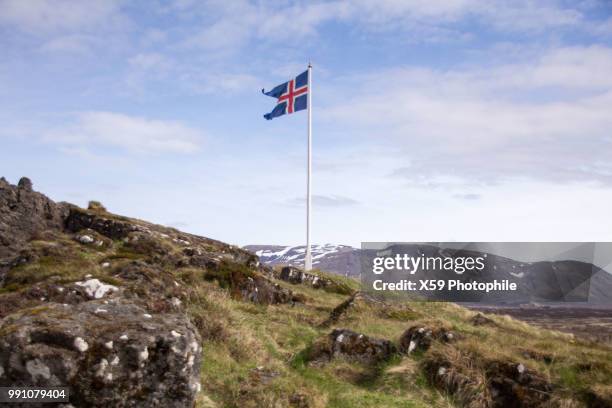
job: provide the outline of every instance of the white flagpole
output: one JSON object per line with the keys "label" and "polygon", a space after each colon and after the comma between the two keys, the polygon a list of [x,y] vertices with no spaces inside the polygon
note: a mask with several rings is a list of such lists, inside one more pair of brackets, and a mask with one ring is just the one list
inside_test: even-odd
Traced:
{"label": "white flagpole", "polygon": [[312,268],[312,261],[310,243],[311,208],[311,181],[312,161],[311,157],[312,139],[311,131],[312,125],[312,66],[309,61],[308,70],[308,90],[307,105],[308,123],[307,130],[308,128],[307,147],[308,151],[307,156],[307,191],[306,204],[307,208],[306,221],[306,246],[305,263],[304,267],[305,271],[310,271]]}

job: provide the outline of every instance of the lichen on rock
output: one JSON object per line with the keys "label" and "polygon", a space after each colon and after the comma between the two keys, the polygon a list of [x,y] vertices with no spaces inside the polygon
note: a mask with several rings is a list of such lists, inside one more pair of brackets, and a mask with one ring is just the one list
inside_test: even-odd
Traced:
{"label": "lichen on rock", "polygon": [[[11,328],[10,333],[0,337],[0,365],[4,371],[0,379],[0,386],[19,384],[42,387],[69,386],[71,390],[71,402],[78,406],[101,407],[183,407],[190,406],[195,397],[199,382],[201,355],[200,339],[194,327],[185,316],[177,314],[154,315],[143,324],[142,316],[146,312],[140,307],[124,299],[104,304],[100,299],[73,305],[50,304],[44,314],[31,313],[27,310],[7,317],[0,322],[0,332],[5,333]],[[109,311],[102,315],[94,312],[103,305]],[[180,332],[181,336],[172,336],[171,331]]]}

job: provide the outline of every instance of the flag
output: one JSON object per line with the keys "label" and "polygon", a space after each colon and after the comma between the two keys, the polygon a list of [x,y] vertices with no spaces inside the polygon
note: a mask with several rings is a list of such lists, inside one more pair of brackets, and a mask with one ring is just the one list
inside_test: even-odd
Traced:
{"label": "flag", "polygon": [[296,112],[302,110],[307,109],[308,87],[308,71],[305,71],[297,76],[296,78],[277,86],[270,91],[266,92],[262,88],[262,93],[272,97],[277,98],[277,106],[269,113],[264,115],[265,119],[270,120],[276,117]]}

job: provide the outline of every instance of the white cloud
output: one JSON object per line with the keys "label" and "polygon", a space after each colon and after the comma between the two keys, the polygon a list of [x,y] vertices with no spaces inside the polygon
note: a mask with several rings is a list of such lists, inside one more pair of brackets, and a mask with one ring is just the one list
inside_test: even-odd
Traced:
{"label": "white cloud", "polygon": [[179,2],[174,9],[199,15],[202,19],[202,27],[190,35],[185,44],[218,51],[234,52],[252,42],[294,43],[310,36],[316,36],[321,25],[328,22],[346,22],[353,28],[380,31],[399,30],[411,34],[414,40],[425,41],[453,40],[470,38],[471,34],[455,24],[471,17],[483,25],[502,32],[539,32],[555,28],[580,27],[588,32],[594,30],[585,21],[582,11],[555,0],[523,0],[519,1],[459,0],[438,1],[422,0],[383,0],[375,2],[364,0],[311,2],[306,3],[267,1],[257,3],[246,1],[223,2],[217,1],[203,3],[191,2]]}
{"label": "white cloud", "polygon": [[188,154],[197,151],[202,140],[202,133],[177,121],[166,121],[130,116],[124,114],[109,112],[86,112],[78,114],[75,122],[63,128],[51,130],[44,135],[43,140],[58,144],[64,147],[69,146],[78,147],[69,151],[82,152],[88,152],[82,147],[91,146],[98,146],[114,148],[140,153],[171,153]]}
{"label": "white cloud", "polygon": [[186,39],[185,44],[189,46],[196,46],[215,51],[233,52],[251,42],[265,41],[294,43],[305,37],[315,34],[317,26],[323,22],[346,17],[349,9],[348,5],[343,2],[311,3],[304,5],[295,3],[284,7],[277,2],[257,4],[245,1],[236,1],[232,2],[217,2],[207,3],[205,7],[207,17],[212,14],[213,19],[208,19],[204,22],[203,26]]}
{"label": "white cloud", "polygon": [[530,62],[515,64],[509,64],[492,69],[481,70],[474,75],[488,82],[497,89],[503,88],[508,89],[519,87],[523,90],[534,87],[539,88],[548,87],[571,88],[581,90],[612,88],[612,76],[608,73],[612,72],[612,49],[604,46],[594,45],[586,47],[561,47],[534,56]]}
{"label": "white cloud", "polygon": [[141,53],[137,54],[129,59],[128,62],[131,67],[142,70],[153,71],[166,71],[172,68],[175,64],[166,56],[159,53],[153,52],[151,53]]}
{"label": "white cloud", "polygon": [[120,0],[73,1],[69,0],[0,0],[0,23],[16,27],[22,30],[34,33],[73,30],[88,30],[102,23],[106,25],[121,23],[122,19],[119,12]]}
{"label": "white cloud", "polygon": [[129,69],[125,79],[128,89],[134,93],[145,95],[151,82],[163,83],[170,80],[173,84],[172,89],[178,89],[190,94],[227,93],[258,89],[261,84],[258,78],[246,72],[242,69],[230,70],[225,67],[209,66],[203,69],[201,64],[197,63],[189,64],[179,58],[174,58],[170,55],[156,52],[145,52],[136,54],[128,59]]}
{"label": "white cloud", "polygon": [[54,53],[58,52],[69,53],[78,53],[76,54],[88,53],[93,45],[100,42],[94,36],[74,34],[76,35],[63,35],[52,38],[41,46],[41,51]]}
{"label": "white cloud", "polygon": [[369,134],[382,143],[395,144],[393,148],[404,156],[404,164],[393,173],[425,186],[430,186],[480,182],[493,183],[515,178],[522,178],[566,182],[576,181],[612,184],[612,144],[608,138],[612,123],[612,82],[605,72],[612,72],[612,49],[601,47],[580,48],[555,49],[545,53],[533,63],[504,65],[484,70],[478,68],[450,71],[407,68],[354,77],[342,86],[352,91],[334,90],[344,98],[321,112],[325,120],[342,124],[357,133]]}
{"label": "white cloud", "polygon": [[153,53],[151,54],[139,54],[129,59],[130,69],[125,79],[126,84],[131,93],[143,95],[147,93],[151,83],[157,81],[161,83],[171,80],[173,84],[173,89],[190,94],[206,94],[217,93],[225,95],[236,92],[252,92],[260,88],[261,84],[260,79],[244,71],[232,72],[225,68],[210,67],[202,70],[198,65],[184,64],[174,60],[162,54]]}
{"label": "white cloud", "polygon": [[[359,204],[359,202],[351,198],[343,196],[335,195],[322,195],[316,194],[312,196],[312,204],[316,206],[325,207],[342,207],[353,206]],[[290,206],[304,206],[307,200],[303,197],[297,197],[292,199],[286,200],[286,204]]]}
{"label": "white cloud", "polygon": [[499,0],[453,0],[443,1],[413,0],[384,0],[373,2],[367,0],[349,1],[351,8],[350,13],[353,18],[360,21],[376,25],[390,25],[409,29],[415,25],[447,25],[455,23],[467,18],[476,18],[485,26],[491,27],[497,30],[506,32],[529,31],[541,31],[556,27],[574,26],[582,21],[583,17],[581,11],[568,7],[560,2],[552,0],[517,0],[513,1]]}

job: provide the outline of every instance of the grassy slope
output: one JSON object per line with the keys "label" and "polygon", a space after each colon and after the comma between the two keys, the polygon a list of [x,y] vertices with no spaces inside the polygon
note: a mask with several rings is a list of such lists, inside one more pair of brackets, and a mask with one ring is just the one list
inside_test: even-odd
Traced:
{"label": "grassy slope", "polygon": [[[429,385],[421,363],[433,356],[444,356],[473,371],[474,378],[482,375],[473,363],[485,359],[510,359],[538,372],[555,385],[553,401],[559,406],[583,406],[591,394],[610,395],[612,387],[612,352],[604,346],[577,341],[567,335],[535,328],[507,317],[490,316],[498,326],[474,326],[468,321],[475,313],[452,304],[438,303],[412,303],[407,306],[380,306],[359,302],[330,327],[320,327],[334,308],[348,298],[346,294],[313,289],[305,285],[280,284],[306,297],[305,304],[261,306],[234,299],[214,281],[203,280],[202,270],[191,267],[177,268],[163,265],[149,279],[170,296],[179,295],[203,337],[202,393],[197,404],[202,407],[281,407],[289,405],[319,407],[444,407],[457,405],[457,401]],[[24,301],[22,306],[37,306],[37,302],[13,296],[52,275],[55,282],[68,282],[83,279],[85,273],[137,293],[142,289],[136,285],[112,276],[121,266],[136,259],[150,260],[146,251],[138,251],[120,241],[110,242],[102,247],[82,246],[67,235],[58,233],[31,241],[29,250],[39,255],[38,259],[10,271],[4,288],[0,290],[0,302]],[[450,327],[464,339],[450,345],[436,344],[427,352],[408,356],[397,356],[387,363],[374,367],[337,360],[324,366],[311,367],[303,361],[304,352],[316,339],[328,334],[333,327],[343,327],[375,337],[386,338],[396,342],[407,327],[434,322]],[[183,248],[166,240],[163,244],[167,250],[179,252]],[[342,284],[357,289],[357,282],[343,279]],[[100,267],[105,260],[113,263],[111,268]]]}
{"label": "grassy slope", "polygon": [[[438,322],[450,327],[465,338],[451,346],[435,344],[428,353],[396,358],[380,367],[367,367],[338,360],[323,367],[310,367],[302,361],[300,352],[308,348],[316,338],[327,335],[331,329],[317,327],[345,297],[297,285],[288,285],[295,291],[302,293],[310,300],[304,306],[252,306],[233,300],[211,288],[202,292],[204,297],[214,297],[216,306],[231,317],[226,327],[230,341],[211,342],[205,348],[203,371],[203,385],[209,396],[223,406],[283,406],[284,397],[293,393],[309,395],[314,406],[341,407],[397,406],[434,407],[454,406],[452,399],[429,386],[419,363],[433,352],[464,360],[458,364],[468,364],[475,358],[516,361],[542,374],[551,382],[557,384],[551,406],[582,406],[592,388],[601,394],[609,393],[612,382],[612,354],[607,347],[577,341],[568,335],[539,329],[504,316],[490,316],[498,327],[475,326],[468,322],[474,313],[453,304],[437,303],[411,303],[412,314],[364,305],[355,308],[333,326],[348,328],[375,337],[387,338],[396,342],[405,329],[413,325]],[[268,385],[253,386],[249,380],[249,370],[259,366],[269,367],[282,374]]]}

